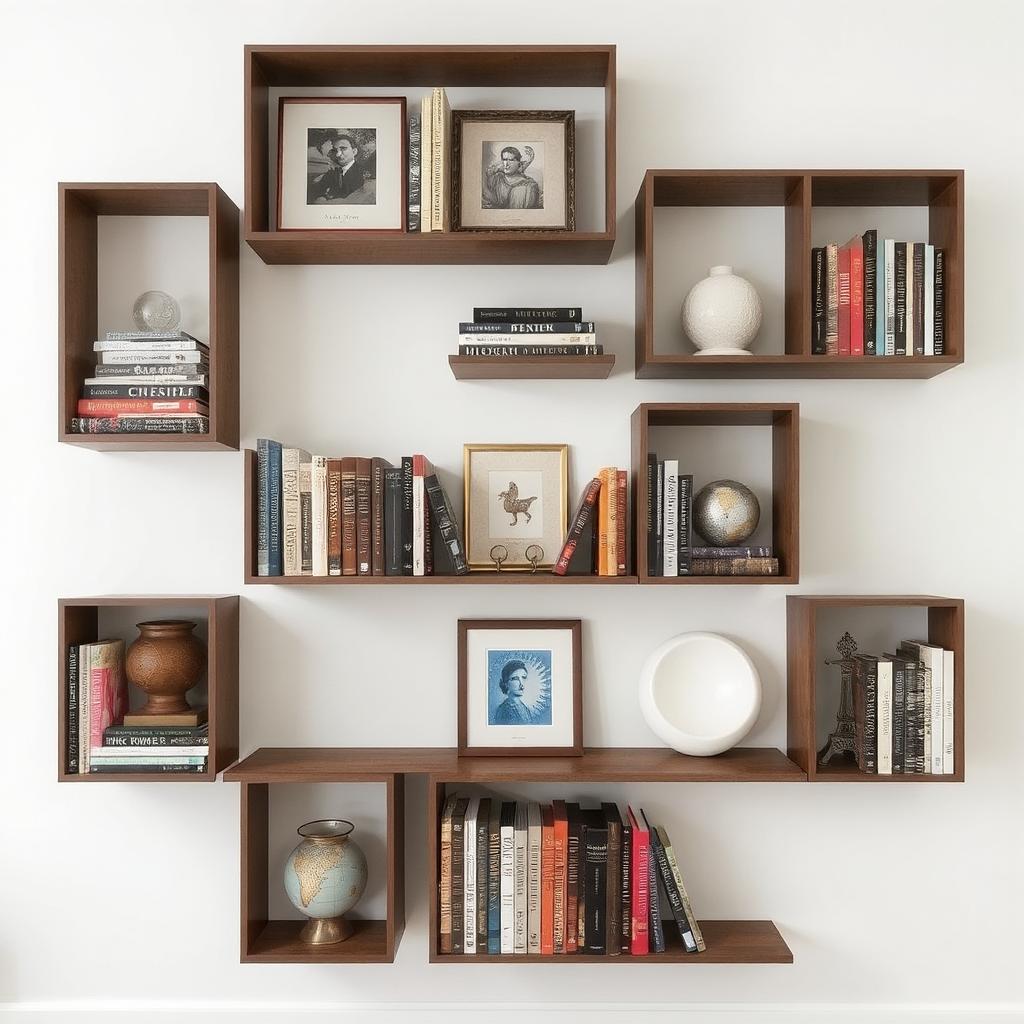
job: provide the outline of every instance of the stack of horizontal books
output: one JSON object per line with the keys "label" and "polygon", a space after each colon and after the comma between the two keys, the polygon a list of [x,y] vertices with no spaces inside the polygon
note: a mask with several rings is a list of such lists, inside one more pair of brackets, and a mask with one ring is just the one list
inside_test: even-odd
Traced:
{"label": "stack of horizontal books", "polygon": [[573,356],[582,357],[602,354],[603,348],[598,344],[594,321],[585,321],[580,307],[476,307],[473,321],[459,323],[459,355],[492,357],[513,359],[546,356]]}

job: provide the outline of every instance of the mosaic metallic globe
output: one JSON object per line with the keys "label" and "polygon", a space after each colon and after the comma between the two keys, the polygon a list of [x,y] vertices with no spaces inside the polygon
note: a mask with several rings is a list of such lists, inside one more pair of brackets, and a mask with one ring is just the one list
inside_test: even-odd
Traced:
{"label": "mosaic metallic globe", "polygon": [[152,290],[143,293],[136,299],[133,309],[133,321],[139,331],[174,331],[179,327],[181,320],[180,306],[174,297],[162,291]]}
{"label": "mosaic metallic globe", "polygon": [[693,506],[693,528],[712,546],[731,546],[740,544],[752,535],[758,524],[760,516],[759,502],[753,492],[745,485],[735,480],[725,479],[710,482],[695,495]]}

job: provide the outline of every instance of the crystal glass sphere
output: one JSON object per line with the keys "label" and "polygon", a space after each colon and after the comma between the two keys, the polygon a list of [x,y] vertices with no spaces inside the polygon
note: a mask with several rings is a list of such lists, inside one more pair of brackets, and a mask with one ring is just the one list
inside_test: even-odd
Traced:
{"label": "crystal glass sphere", "polygon": [[173,331],[179,327],[181,320],[180,306],[174,297],[162,291],[150,290],[141,294],[136,300],[133,307],[133,319],[138,331]]}
{"label": "crystal glass sphere", "polygon": [[760,510],[758,499],[750,489],[738,481],[726,479],[711,482],[698,492],[693,501],[693,527],[710,545],[729,546],[740,544],[753,534],[759,522]]}

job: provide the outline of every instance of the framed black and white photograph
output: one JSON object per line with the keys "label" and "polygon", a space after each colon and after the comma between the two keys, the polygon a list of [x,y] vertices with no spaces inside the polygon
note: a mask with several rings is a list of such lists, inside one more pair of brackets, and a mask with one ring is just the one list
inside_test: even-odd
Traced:
{"label": "framed black and white photograph", "polygon": [[357,98],[341,97],[283,97],[279,106],[278,200],[277,209],[278,230],[341,229],[404,231],[406,224],[405,184],[407,171],[405,122],[406,102],[404,97]]}
{"label": "framed black and white photograph", "polygon": [[459,755],[582,755],[581,620],[460,620],[458,626],[458,721]]}
{"label": "framed black and white photograph", "polygon": [[464,448],[464,521],[468,563],[471,570],[532,571],[551,570],[565,538],[568,508],[568,445],[506,445],[466,444]]}
{"label": "framed black and white photograph", "polygon": [[458,110],[452,111],[453,227],[458,230],[575,230],[575,176],[574,113],[570,111],[490,111]]}

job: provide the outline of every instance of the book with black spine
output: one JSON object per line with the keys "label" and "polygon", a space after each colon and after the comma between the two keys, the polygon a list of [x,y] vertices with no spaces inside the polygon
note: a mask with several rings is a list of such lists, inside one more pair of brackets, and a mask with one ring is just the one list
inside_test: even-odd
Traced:
{"label": "book with black spine", "polygon": [[913,295],[913,322],[912,326],[913,342],[912,347],[908,345],[908,354],[925,355],[924,331],[925,309],[925,283],[924,279],[925,261],[925,243],[915,241],[912,248],[912,278],[908,275],[908,287],[912,287]]}
{"label": "book with black spine", "polygon": [[683,474],[678,477],[677,488],[677,563],[676,575],[683,576],[692,574],[692,520],[693,478],[692,474]]}
{"label": "book with black spine", "polygon": [[607,880],[608,832],[603,813],[598,810],[583,810],[581,814],[583,829],[581,840],[581,856],[584,921],[583,928],[584,943],[579,952],[592,955],[604,955],[606,951]]}
{"label": "book with black spine", "polygon": [[137,727],[118,725],[107,726],[103,734],[103,746],[145,748],[165,746],[188,747],[209,745],[208,723],[194,727]]}
{"label": "book with black spine", "polygon": [[65,699],[65,769],[67,774],[79,774],[79,768],[79,660],[80,644],[69,644],[66,658]]}
{"label": "book with black spine", "polygon": [[403,456],[401,461],[402,477],[402,508],[400,526],[402,561],[402,575],[413,576],[413,460],[411,456]]}
{"label": "book with black spine", "polygon": [[680,866],[672,844],[664,828],[658,826],[656,830],[659,842],[664,850],[672,876],[676,890],[681,898],[686,918],[691,928],[698,952],[705,952],[707,947],[684,882]]}
{"label": "book with black spine", "polygon": [[573,562],[578,560],[587,562],[586,575],[593,574],[592,551],[584,541],[588,529],[596,518],[598,510],[598,500],[601,484],[600,479],[595,477],[585,487],[573,516],[563,545],[555,561],[552,573],[559,576],[569,575]]}
{"label": "book with black spine", "polygon": [[946,301],[945,276],[945,250],[936,246],[934,257],[934,281],[933,285],[934,297],[933,332],[934,338],[933,342],[934,354],[937,356],[945,354],[945,337],[946,319],[945,315]]}
{"label": "book with black spine", "polygon": [[89,773],[104,774],[147,774],[202,773],[207,771],[207,765],[205,761],[201,764],[141,764],[137,763],[127,764],[113,764],[99,763],[90,765]]}
{"label": "book with black spine", "polygon": [[72,417],[70,433],[92,434],[101,433],[164,433],[209,434],[209,417],[196,415],[158,415],[153,417],[137,416],[107,417]]}
{"label": "book with black spine", "polygon": [[517,335],[496,335],[483,342],[477,342],[471,335],[460,335],[458,354],[462,356],[473,356],[493,358],[510,358],[556,356],[589,356],[603,354],[603,347],[596,342],[596,335],[590,334],[564,335],[565,341],[542,343],[520,343]]}
{"label": "book with black spine", "polygon": [[621,891],[622,883],[623,835],[622,818],[615,802],[602,802],[601,809],[604,816],[607,835],[606,928],[606,955],[621,955],[622,912]]}
{"label": "book with black spine", "polygon": [[751,546],[747,545],[727,546],[698,546],[692,548],[691,554],[694,559],[772,558],[772,547],[768,545]]}
{"label": "book with black spine", "polygon": [[401,541],[401,522],[403,503],[402,467],[389,467],[384,468],[384,532],[385,554],[385,576],[403,576],[403,557]]}
{"label": "book with black spine", "polygon": [[487,826],[487,869],[486,906],[487,924],[486,947],[488,954],[501,954],[501,836],[502,802],[492,798]]}
{"label": "book with black spine", "polygon": [[824,355],[826,351],[826,290],[825,267],[825,247],[814,247],[811,253],[811,294],[812,298],[811,315],[811,350],[813,355]]}
{"label": "book with black spine", "polygon": [[904,772],[910,774],[918,774],[924,772],[924,678],[915,659],[900,655],[905,670],[906,702],[906,711],[904,721],[905,736],[904,747],[906,757]]}
{"label": "book with black spine", "polygon": [[648,567],[648,574],[654,576],[662,576],[664,572],[664,538],[665,516],[664,504],[665,500],[665,467],[663,461],[658,461],[656,469],[655,509],[654,529],[655,533],[655,557],[653,565]]}
{"label": "book with black spine", "polygon": [[894,266],[895,308],[895,345],[894,354],[898,356],[905,356],[908,352],[907,300],[908,296],[908,268],[907,253],[908,243],[896,241],[894,249],[895,257]]}
{"label": "book with black spine", "polygon": [[377,576],[385,575],[385,541],[386,515],[384,485],[384,474],[391,464],[381,457],[373,457],[371,461],[371,477],[370,481],[371,499],[370,524],[371,530],[371,574]]}
{"label": "book with black spine", "polygon": [[648,575],[657,575],[657,538],[655,530],[656,517],[658,460],[655,453],[647,452],[645,485],[647,498],[645,528]]}
{"label": "book with black spine", "polygon": [[492,322],[518,323],[531,322],[558,322],[582,320],[582,307],[475,307],[473,311],[473,321],[477,323]]}
{"label": "book with black spine", "polygon": [[865,654],[855,654],[854,659],[854,671],[853,686],[855,729],[855,743],[858,766],[861,771],[868,774],[877,774],[877,657]]}
{"label": "book with black spine", "polygon": [[479,806],[476,833],[476,952],[482,954],[488,952],[488,915],[489,899],[488,888],[489,866],[489,830],[492,799],[482,798]]}
{"label": "book with black spine", "polygon": [[906,681],[905,661],[900,657],[888,653],[884,656],[892,661],[892,774],[904,774],[906,762]]}
{"label": "book with black spine", "polygon": [[464,928],[464,890],[465,849],[464,832],[466,815],[470,799],[463,797],[457,800],[452,814],[452,868],[451,872],[452,884],[451,906],[452,922],[452,954],[461,954],[465,952]]}
{"label": "book with black spine", "polygon": [[488,335],[493,334],[553,335],[568,334],[596,334],[595,321],[495,322],[459,322],[459,335],[472,334]]}
{"label": "book with black spine", "polygon": [[659,871],[654,848],[655,834],[644,812],[641,808],[641,816],[650,835],[650,855],[648,861],[648,917],[649,953],[665,953],[666,947],[661,908],[661,901],[659,883]]}
{"label": "book with black spine", "polygon": [[[436,474],[432,473],[424,479],[424,486],[429,505],[432,525],[436,528],[443,544],[443,549],[449,563],[439,575],[452,575],[459,576],[469,574],[469,569],[465,549],[460,535],[454,509]],[[436,561],[439,553],[434,551]]]}
{"label": "book with black spine", "polygon": [[621,910],[620,914],[621,926],[619,939],[620,943],[620,952],[624,954],[630,953],[632,936],[632,909],[633,859],[632,824],[628,813],[622,817],[622,861],[620,895]]}
{"label": "book with black spine", "polygon": [[421,178],[421,114],[412,112],[408,119],[408,212],[407,231],[420,232],[422,187]]}
{"label": "book with black spine", "polygon": [[81,397],[85,399],[98,399],[102,398],[119,399],[177,400],[190,399],[206,403],[209,398],[207,387],[187,384],[153,384],[147,383],[137,384],[109,383],[91,384],[87,383],[82,386]]}
{"label": "book with black spine", "polygon": [[877,318],[878,313],[877,276],[877,229],[870,229],[862,235],[863,247],[863,271],[864,275],[863,294],[864,355],[876,355]]}
{"label": "book with black spine", "polygon": [[113,383],[127,383],[192,384],[205,386],[209,384],[209,368],[199,364],[182,365],[177,363],[165,364],[158,363],[154,364],[127,363],[110,365],[100,364],[94,367],[94,376],[85,379],[84,384]]}
{"label": "book with black spine", "polygon": [[659,826],[651,829],[651,860],[656,866],[662,882],[672,915],[687,953],[697,953],[697,944],[680,893],[669,864],[663,839],[665,835],[664,829]]}

